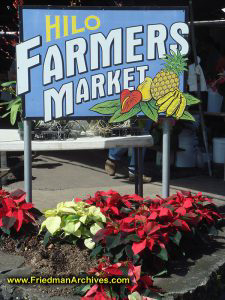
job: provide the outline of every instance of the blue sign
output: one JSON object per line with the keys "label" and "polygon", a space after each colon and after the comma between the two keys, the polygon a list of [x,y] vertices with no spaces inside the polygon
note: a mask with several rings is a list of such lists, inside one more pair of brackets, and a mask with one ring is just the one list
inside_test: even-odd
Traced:
{"label": "blue sign", "polygon": [[[157,113],[169,111],[162,109],[162,98],[166,99],[166,95],[182,101],[178,90],[183,90],[184,82],[183,69],[172,71],[171,65],[183,66],[182,58],[189,52],[189,46],[187,40],[189,29],[186,23],[186,10],[182,8],[171,9],[167,8],[158,9],[115,9],[111,8],[97,9],[83,8],[79,9],[42,7],[36,8],[24,6],[21,11],[22,31],[21,44],[17,45],[17,86],[18,94],[24,96],[24,117],[32,119],[43,119],[47,122],[55,118],[95,118],[113,114],[115,120],[120,121],[139,114],[145,114],[151,118],[151,114],[146,111],[147,107],[151,110],[150,104],[157,109]],[[163,61],[166,57],[167,53],[167,59],[164,70]],[[174,61],[169,62],[173,56]]]}

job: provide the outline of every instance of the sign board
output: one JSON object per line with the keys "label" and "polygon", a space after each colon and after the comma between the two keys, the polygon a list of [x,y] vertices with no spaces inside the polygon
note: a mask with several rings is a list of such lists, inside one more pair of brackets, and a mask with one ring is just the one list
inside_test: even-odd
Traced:
{"label": "sign board", "polygon": [[[186,22],[186,8],[101,8],[97,9],[87,8],[78,8],[28,7],[24,6],[20,11],[21,25],[21,44],[17,45],[17,89],[19,95],[23,95],[24,103],[24,119],[41,119],[49,121],[55,118],[98,118],[109,115],[113,116],[112,121],[123,121],[135,115],[145,115],[156,121],[158,114],[163,113],[169,116],[169,111],[162,108],[163,96],[165,101],[169,96],[176,100],[173,109],[177,111],[181,107],[182,99],[181,93],[184,89],[184,77],[182,67],[180,72],[174,72],[169,67],[174,64],[183,67],[182,57],[188,54],[189,48],[187,40],[189,28]],[[164,69],[163,62],[166,54],[170,55],[167,58],[167,69]],[[176,57],[168,66],[171,57]],[[177,118],[181,117],[181,111]]]}

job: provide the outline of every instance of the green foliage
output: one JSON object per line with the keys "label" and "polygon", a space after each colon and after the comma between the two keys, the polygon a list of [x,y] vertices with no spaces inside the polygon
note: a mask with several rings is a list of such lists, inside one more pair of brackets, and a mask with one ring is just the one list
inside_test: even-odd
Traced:
{"label": "green foliage", "polygon": [[110,123],[124,122],[125,121],[135,116],[140,112],[141,112],[141,108],[139,102],[138,104],[134,106],[131,110],[125,113],[122,113],[121,115],[121,109],[119,108],[110,119],[109,122]]}
{"label": "green foliage", "polygon": [[198,104],[202,101],[201,100],[195,97],[194,96],[187,93],[183,93],[183,95],[187,101],[187,105],[189,106]]}
{"label": "green foliage", "polygon": [[44,214],[46,218],[46,220],[42,222],[40,231],[39,233],[46,229],[49,234],[45,238],[45,244],[46,244],[50,236],[57,236],[61,235],[66,238],[68,237],[72,237],[76,240],[82,238],[84,241],[85,246],[90,249],[94,248],[95,244],[92,240],[92,236],[94,236],[98,231],[104,227],[103,223],[107,222],[106,221],[106,217],[100,212],[100,208],[93,206],[81,201],[81,202],[68,201],[59,203],[55,209],[46,210]]}
{"label": "green foliage", "polygon": [[187,111],[184,111],[183,115],[180,117],[180,120],[192,121],[195,122],[195,118]]}
{"label": "green foliage", "polygon": [[154,100],[152,100],[148,102],[140,102],[141,109],[144,114],[149,118],[156,122],[158,121],[158,110],[156,106],[156,101]]}
{"label": "green foliage", "polygon": [[115,113],[120,107],[120,99],[115,99],[117,100],[104,101],[106,102],[99,103],[93,106],[90,110],[94,111],[100,114],[110,115]]}
{"label": "green foliage", "polygon": [[6,82],[1,84],[2,90],[7,92],[11,94],[13,98],[14,99],[4,102],[0,102],[0,106],[6,106],[6,110],[7,112],[0,117],[2,118],[6,118],[4,117],[10,116],[10,122],[13,126],[15,123],[18,115],[20,115],[20,119],[21,118],[22,112],[22,101],[21,97],[16,96],[16,92],[15,87],[16,81],[9,81],[11,82]]}

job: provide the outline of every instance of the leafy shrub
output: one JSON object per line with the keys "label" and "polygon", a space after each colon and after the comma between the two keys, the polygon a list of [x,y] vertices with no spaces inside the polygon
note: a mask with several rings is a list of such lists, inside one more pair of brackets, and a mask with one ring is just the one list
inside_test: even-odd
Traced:
{"label": "leafy shrub", "polygon": [[[90,198],[85,201],[94,203],[99,206],[101,210],[108,218],[105,228],[99,230],[93,239],[96,243],[96,247],[93,249],[92,256],[103,255],[109,256],[114,263],[127,258],[132,260],[134,264],[138,263],[146,257],[149,259],[152,255],[157,256],[167,262],[169,255],[175,254],[171,252],[179,251],[179,246],[182,236],[189,232],[196,234],[200,232],[203,228],[209,232],[214,228],[216,221],[222,217],[217,211],[215,206],[210,198],[204,196],[200,193],[193,195],[189,192],[178,193],[166,199],[161,198],[155,199],[145,199],[135,196],[132,200],[132,195],[121,196],[117,193],[113,191],[106,192],[98,192],[95,196],[96,199]],[[171,241],[175,246],[170,247]]]}
{"label": "leafy shrub", "polygon": [[17,190],[11,193],[1,189],[0,192],[0,230],[5,233],[9,235],[14,228],[18,232],[20,231],[24,224],[33,223],[31,224],[37,225],[36,216],[34,212],[34,208],[32,203],[26,203],[26,193],[21,190]]}
{"label": "leafy shrub", "polygon": [[[115,264],[111,264],[108,257],[102,257],[99,261],[98,266],[89,270],[88,274],[82,274],[84,277],[88,275],[96,278],[100,277],[105,284],[101,283],[82,285],[75,288],[75,294],[83,295],[82,300],[97,300],[124,299],[128,299],[128,296],[136,291],[147,296],[155,296],[158,290],[153,287],[153,281],[150,275],[141,275],[141,266],[135,266],[129,261],[122,261]],[[112,278],[116,278],[121,277],[127,278],[131,281],[126,284],[110,284]]]}
{"label": "leafy shrub", "polygon": [[59,203],[55,209],[46,210],[44,213],[46,220],[42,222],[40,231],[41,233],[43,229],[47,228],[47,233],[46,237],[50,236],[61,236],[65,238],[71,237],[75,241],[79,239],[84,239],[84,243],[87,248],[91,249],[96,245],[92,240],[92,236],[96,234],[96,233],[105,226],[102,224],[106,222],[106,217],[101,213],[100,208],[93,206],[81,201],[81,202],[68,201]]}

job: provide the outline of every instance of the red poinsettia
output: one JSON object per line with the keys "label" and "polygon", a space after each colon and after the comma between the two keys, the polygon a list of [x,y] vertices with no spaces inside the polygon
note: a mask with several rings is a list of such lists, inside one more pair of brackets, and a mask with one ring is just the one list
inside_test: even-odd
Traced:
{"label": "red poinsettia", "polygon": [[31,212],[30,213],[30,209],[34,207],[32,203],[26,203],[26,195],[24,191],[19,190],[16,192],[14,192],[10,194],[6,192],[2,191],[1,192],[2,197],[0,200],[0,227],[4,227],[8,230],[11,226],[15,228],[17,232],[21,229],[21,226],[25,223],[35,223],[35,218]]}
{"label": "red poinsettia", "polygon": [[[108,300],[109,299],[118,299],[118,295],[114,297],[115,296],[110,296],[109,287],[113,290],[116,285],[110,285],[110,278],[118,276],[122,276],[126,277],[130,279],[130,283],[126,284],[125,288],[126,290],[126,294],[128,295],[135,291],[143,290],[147,289],[151,289],[153,285],[153,281],[150,275],[145,275],[141,276],[141,266],[135,266],[129,261],[124,261],[110,265],[110,261],[108,257],[104,257],[100,259],[97,267],[93,268],[89,271],[89,275],[106,278],[107,276],[109,284],[105,285],[101,284],[94,284],[82,299],[83,300],[104,299]],[[113,294],[116,294],[115,290]],[[128,299],[127,297],[122,299]]]}

